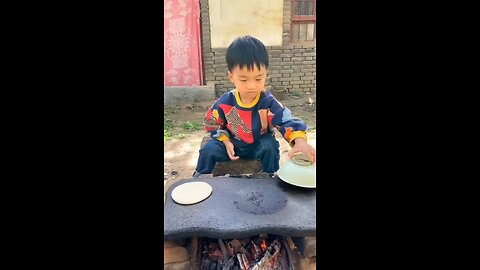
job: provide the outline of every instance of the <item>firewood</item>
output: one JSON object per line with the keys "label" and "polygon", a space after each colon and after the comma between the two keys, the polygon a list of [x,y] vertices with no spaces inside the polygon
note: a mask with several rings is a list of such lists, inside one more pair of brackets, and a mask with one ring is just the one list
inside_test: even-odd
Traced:
{"label": "firewood", "polygon": [[250,264],[248,259],[247,258],[245,254],[241,254],[241,257],[243,261],[243,263],[245,267],[245,269],[249,269]]}
{"label": "firewood", "polygon": [[238,254],[236,255],[240,265],[240,268],[243,270],[247,269],[246,268],[243,262],[243,260],[241,254]]}
{"label": "firewood", "polygon": [[239,240],[235,239],[233,240],[231,240],[230,243],[234,248],[234,253],[240,253],[238,252],[245,253],[246,251],[245,249]]}
{"label": "firewood", "polygon": [[286,248],[288,247],[284,246],[282,249],[279,260],[280,265],[279,269],[290,269],[288,268],[289,266],[287,260],[287,255]]}
{"label": "firewood", "polygon": [[225,265],[223,270],[232,270],[234,266],[235,262],[235,256],[232,256]]}
{"label": "firewood", "polygon": [[[265,234],[261,234],[260,236],[240,239],[234,239],[229,241],[225,241],[221,239],[212,239],[209,244],[204,246],[205,250],[202,252],[199,250],[203,255],[199,264],[201,270],[286,270],[296,270],[300,269],[299,260],[299,255],[295,245],[290,237],[270,238],[275,240],[269,243],[269,237]],[[265,251],[265,244],[268,244]]]}
{"label": "firewood", "polygon": [[233,256],[235,251],[234,247],[229,243],[231,242],[227,242],[226,246],[228,254],[229,257]]}
{"label": "firewood", "polygon": [[282,253],[280,252],[275,258],[273,265],[273,269],[275,270],[277,269],[281,269],[282,265],[281,266],[281,261]]}
{"label": "firewood", "polygon": [[292,237],[287,237],[286,239],[289,246],[292,251],[296,249],[296,245],[295,244],[291,238]]}
{"label": "firewood", "polygon": [[281,250],[281,244],[276,238],[267,248],[267,250],[264,255],[262,259],[257,263],[255,265],[251,270],[259,270],[264,269],[264,268],[266,265],[272,258],[273,257],[277,256],[278,254]]}
{"label": "firewood", "polygon": [[279,247],[276,252],[272,255],[270,259],[267,263],[267,269],[270,269],[274,270],[275,268],[275,266],[277,266],[277,270],[280,264],[279,263],[281,255],[281,247]]}
{"label": "firewood", "polygon": [[241,243],[243,247],[246,247],[250,241],[250,238],[243,238],[245,239],[240,239],[240,243]]}
{"label": "firewood", "polygon": [[293,270],[298,270],[297,265],[296,259],[295,258],[289,246],[285,237],[283,237],[284,247],[285,245],[288,257],[288,261],[290,262],[290,269]]}
{"label": "firewood", "polygon": [[251,243],[253,246],[255,250],[254,257],[255,260],[259,258],[261,255],[262,251],[252,240]]}
{"label": "firewood", "polygon": [[218,243],[222,252],[223,256],[223,264],[226,264],[228,260],[228,255],[227,250],[224,244],[222,239],[218,239]]}
{"label": "firewood", "polygon": [[207,259],[203,259],[205,260],[202,260],[201,265],[201,270],[209,270],[210,268],[211,261]]}

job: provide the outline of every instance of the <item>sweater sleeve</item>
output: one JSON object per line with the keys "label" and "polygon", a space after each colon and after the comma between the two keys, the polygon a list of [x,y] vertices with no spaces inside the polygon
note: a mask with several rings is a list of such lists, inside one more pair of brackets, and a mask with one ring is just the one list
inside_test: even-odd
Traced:
{"label": "sweater sleeve", "polygon": [[280,132],[284,138],[289,144],[292,148],[294,144],[294,139],[298,138],[302,138],[307,140],[306,132],[307,126],[300,118],[292,117],[291,111],[285,107],[277,100],[272,96],[271,97],[269,109],[273,116],[271,122]]}
{"label": "sweater sleeve", "polygon": [[216,139],[220,141],[229,140],[229,134],[226,127],[226,120],[225,116],[223,112],[219,106],[220,101],[218,99],[208,110],[204,118],[204,127],[206,131],[210,133],[210,137]]}

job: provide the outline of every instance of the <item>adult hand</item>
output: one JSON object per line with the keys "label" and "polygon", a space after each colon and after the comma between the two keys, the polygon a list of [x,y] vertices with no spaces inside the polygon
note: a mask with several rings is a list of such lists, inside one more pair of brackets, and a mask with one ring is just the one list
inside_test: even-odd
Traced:
{"label": "adult hand", "polygon": [[305,139],[301,138],[295,138],[295,143],[291,150],[290,150],[288,154],[290,158],[292,158],[294,154],[300,152],[306,155],[311,162],[314,163],[316,162],[316,151],[312,146],[307,143]]}
{"label": "adult hand", "polygon": [[239,159],[239,156],[235,156],[234,147],[233,143],[229,140],[224,140],[223,142],[226,148],[227,154],[231,160],[235,160]]}

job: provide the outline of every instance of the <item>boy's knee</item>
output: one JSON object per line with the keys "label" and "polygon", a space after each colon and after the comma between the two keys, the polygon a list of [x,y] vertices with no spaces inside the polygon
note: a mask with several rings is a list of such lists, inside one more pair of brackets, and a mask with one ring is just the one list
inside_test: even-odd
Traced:
{"label": "boy's knee", "polygon": [[199,151],[200,151],[200,154],[215,155],[221,155],[226,154],[226,150],[224,148],[223,143],[217,140],[210,140],[212,141],[208,141]]}
{"label": "boy's knee", "polygon": [[265,147],[269,148],[278,149],[279,147],[279,142],[273,137],[268,136],[262,140],[262,144],[263,143]]}
{"label": "boy's knee", "polygon": [[272,137],[273,138],[264,141],[264,142],[269,148],[273,148],[275,149],[279,148],[279,143],[276,139]]}
{"label": "boy's knee", "polygon": [[264,153],[273,154],[278,154],[279,152],[279,143],[275,138],[271,137],[267,137],[261,140],[260,154]]}

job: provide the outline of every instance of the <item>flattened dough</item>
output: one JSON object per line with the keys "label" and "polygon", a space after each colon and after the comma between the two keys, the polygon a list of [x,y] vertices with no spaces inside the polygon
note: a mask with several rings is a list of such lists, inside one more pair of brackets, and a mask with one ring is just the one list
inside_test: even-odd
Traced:
{"label": "flattened dough", "polygon": [[210,196],[212,192],[212,188],[209,184],[205,182],[200,181],[198,182],[191,182],[182,184],[173,189],[172,194],[171,192],[172,199],[176,202],[180,204],[194,204],[200,202],[204,200]]}

